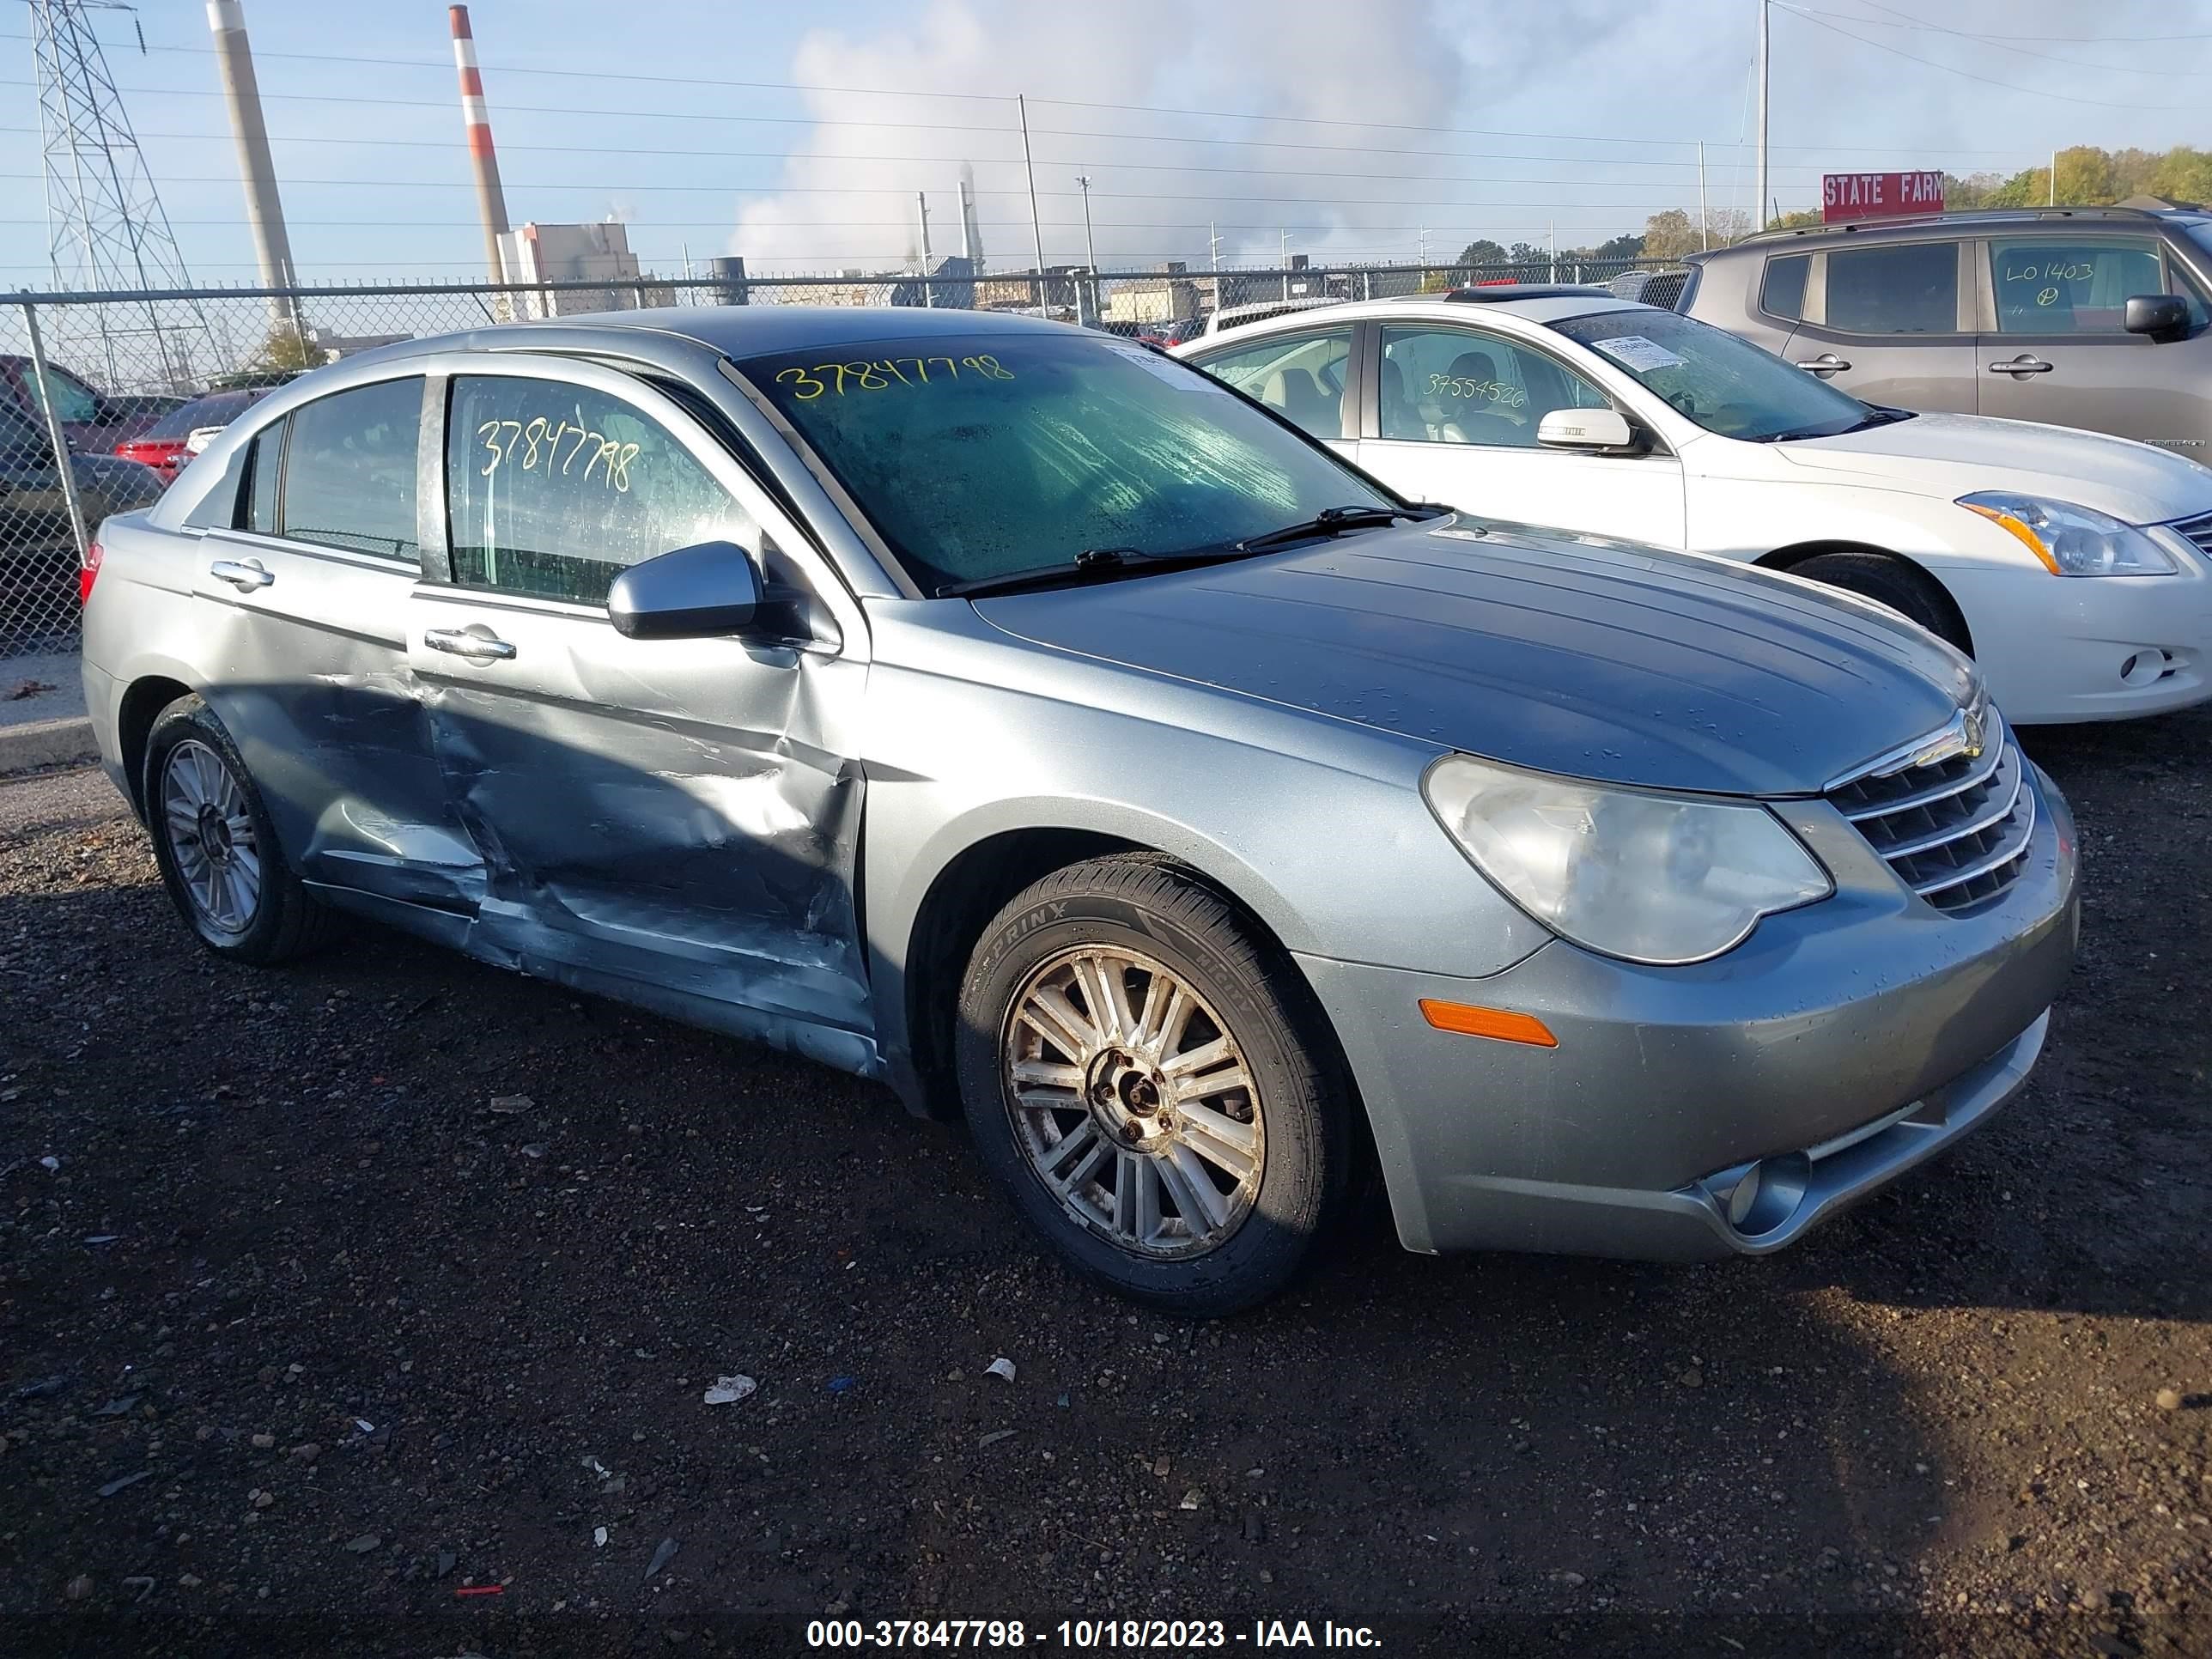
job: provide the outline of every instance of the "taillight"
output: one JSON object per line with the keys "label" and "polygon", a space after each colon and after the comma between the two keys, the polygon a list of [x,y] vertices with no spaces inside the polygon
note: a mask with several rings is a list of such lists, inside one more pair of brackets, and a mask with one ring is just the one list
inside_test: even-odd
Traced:
{"label": "taillight", "polygon": [[88,603],[102,562],[103,551],[97,541],[89,544],[82,560],[80,573],[80,606]]}

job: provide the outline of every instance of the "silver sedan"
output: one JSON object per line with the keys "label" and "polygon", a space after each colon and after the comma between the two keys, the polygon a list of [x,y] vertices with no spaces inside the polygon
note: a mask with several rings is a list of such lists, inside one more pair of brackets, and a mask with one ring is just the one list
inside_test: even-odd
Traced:
{"label": "silver sedan", "polygon": [[1267,1297],[1316,1257],[1370,1159],[1409,1249],[1508,1247],[1671,1259],[1770,1251],[1985,1121],[2026,1079],[2075,944],[2075,855],[2068,812],[1948,647],[1864,601],[1695,557],[1498,526],[1401,499],[1241,394],[1141,347],[1079,329],[962,312],[756,307],[622,313],[402,343],[303,378],[258,404],[153,508],[106,522],[85,614],[85,680],[106,765],[143,817],[181,917],[220,956],[268,965],[314,946],[344,914],[887,1082],[915,1111],[959,1112],[1018,1209],[1077,1267],[1155,1305],[1217,1314]]}

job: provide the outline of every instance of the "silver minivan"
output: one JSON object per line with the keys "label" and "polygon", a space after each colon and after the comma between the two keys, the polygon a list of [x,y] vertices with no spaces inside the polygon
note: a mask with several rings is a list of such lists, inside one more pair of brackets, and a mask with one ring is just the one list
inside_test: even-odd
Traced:
{"label": "silver minivan", "polygon": [[1965,413],[2071,426],[2142,441],[2212,463],[2212,213],[2202,209],[2063,208],[2000,210],[1810,228],[1763,235],[1729,248],[1690,256],[1692,276],[1675,308],[1744,337],[1866,400],[1917,410]]}

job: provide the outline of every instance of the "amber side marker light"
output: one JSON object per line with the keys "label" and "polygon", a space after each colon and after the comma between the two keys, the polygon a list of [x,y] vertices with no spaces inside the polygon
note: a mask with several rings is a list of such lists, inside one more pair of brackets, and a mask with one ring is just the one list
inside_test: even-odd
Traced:
{"label": "amber side marker light", "polygon": [[1557,1038],[1540,1019],[1527,1014],[1424,998],[1418,1005],[1427,1024],[1441,1030],[1547,1048],[1557,1048]]}

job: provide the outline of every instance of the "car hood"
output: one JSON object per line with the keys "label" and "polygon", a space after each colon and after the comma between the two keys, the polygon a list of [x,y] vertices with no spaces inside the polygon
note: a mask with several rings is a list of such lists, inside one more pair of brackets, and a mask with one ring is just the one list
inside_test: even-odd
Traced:
{"label": "car hood", "polygon": [[1685,791],[1764,795],[1809,794],[1860,764],[1943,726],[1978,691],[1971,664],[1931,636],[1875,606],[1807,582],[1695,555],[1493,525],[1483,534],[1457,525],[1406,526],[1220,566],[974,602],[990,624],[1028,641],[1375,727],[1512,764],[1604,781]]}
{"label": "car hood", "polygon": [[2161,522],[2212,510],[2212,468],[2148,444],[2069,428],[1962,415],[1923,415],[1863,431],[1774,444],[1771,452],[1796,467],[1879,486],[1910,488],[1950,500],[1977,490],[2008,489],[2074,502],[2136,524]]}

